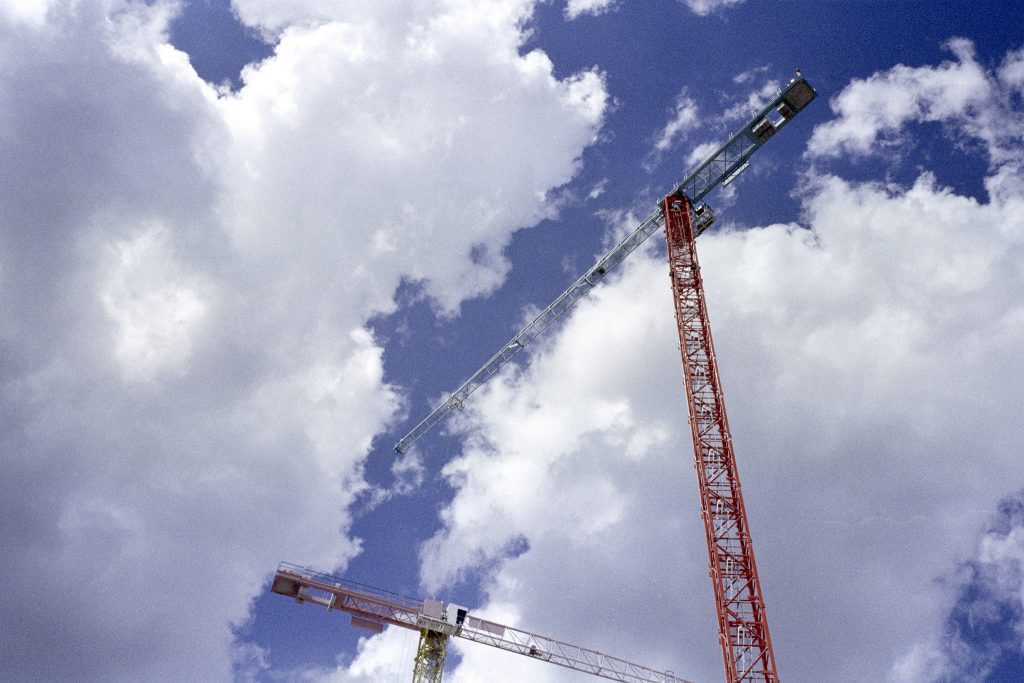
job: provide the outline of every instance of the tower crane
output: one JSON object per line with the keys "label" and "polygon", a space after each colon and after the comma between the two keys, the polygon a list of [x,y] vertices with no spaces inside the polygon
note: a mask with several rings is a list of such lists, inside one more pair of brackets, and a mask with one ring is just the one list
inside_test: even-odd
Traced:
{"label": "tower crane", "polygon": [[778,676],[729,429],[694,241],[714,220],[713,212],[701,201],[715,186],[729,184],[748,168],[750,156],[816,97],[816,92],[797,70],[796,76],[735,133],[697,165],[644,221],[528,324],[452,394],[395,444],[395,450],[402,454],[454,410],[460,408],[468,397],[589,291],[654,232],[664,228],[666,240],[698,481],[718,620],[719,635],[728,683],[778,683]]}
{"label": "tower crane", "polygon": [[[713,223],[715,217],[706,204],[700,204],[704,197],[719,185],[727,186],[749,168],[749,160],[753,153],[784,126],[816,96],[816,92],[798,71],[797,76],[726,141],[702,160],[668,195],[686,196],[696,212],[695,237],[699,235]],[[402,454],[452,412],[462,407],[466,399],[602,280],[610,270],[620,263],[649,237],[664,226],[664,217],[660,205],[617,245],[577,280],[490,358],[487,362],[394,445],[395,452]]]}
{"label": "tower crane", "polygon": [[441,683],[448,638],[454,636],[622,683],[692,683],[667,672],[662,672],[602,653],[475,617],[466,608],[438,600],[419,600],[391,593],[287,563],[280,563],[273,581],[272,591],[296,600],[350,613],[352,625],[376,633],[382,632],[386,624],[419,631],[420,637],[414,668],[413,683]]}

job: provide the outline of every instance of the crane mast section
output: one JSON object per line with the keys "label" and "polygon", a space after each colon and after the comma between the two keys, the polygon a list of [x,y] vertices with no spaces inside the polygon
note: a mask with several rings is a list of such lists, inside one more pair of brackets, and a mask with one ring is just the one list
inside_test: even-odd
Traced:
{"label": "crane mast section", "polygon": [[413,683],[441,683],[445,664],[447,649],[447,636],[442,633],[425,628],[421,628],[414,669]]}
{"label": "crane mast section", "polygon": [[[602,280],[609,272],[642,244],[651,235],[664,227],[660,206],[640,223],[637,227],[530,322],[465,382],[393,446],[396,452],[403,453],[452,412],[461,408],[467,398]],[[672,194],[687,196],[694,206],[719,184],[730,182],[746,169],[752,154],[785,125],[816,96],[814,89],[799,75],[765,105],[741,128],[702,161],[678,184]],[[701,234],[715,219],[709,210],[694,226],[696,235]]]}
{"label": "crane mast section", "polygon": [[673,298],[677,322],[702,512],[705,529],[727,683],[778,683],[776,666],[731,437],[713,344],[690,214],[690,204],[685,196],[669,196],[663,202]]}
{"label": "crane mast section", "polygon": [[[465,639],[622,683],[693,683],[668,672],[660,672],[641,665],[596,651],[474,617],[466,609],[432,600],[423,601],[383,591],[288,563],[282,563],[277,570],[272,586],[272,591],[296,600],[350,613],[355,626],[379,633],[385,624],[421,631],[421,641],[426,632]],[[424,664],[423,671],[433,671],[437,667]],[[435,636],[433,649],[439,649]]]}

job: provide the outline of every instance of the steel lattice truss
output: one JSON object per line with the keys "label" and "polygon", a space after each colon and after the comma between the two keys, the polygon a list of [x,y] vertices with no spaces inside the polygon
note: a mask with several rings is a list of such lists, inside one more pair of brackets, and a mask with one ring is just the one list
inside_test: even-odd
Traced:
{"label": "steel lattice truss", "polygon": [[710,573],[715,593],[720,635],[728,683],[777,683],[778,677],[732,444],[709,323],[691,219],[691,206],[686,196],[669,196],[663,202],[673,293],[701,501],[709,554]]}
{"label": "steel lattice truss", "polygon": [[[663,226],[661,211],[659,207],[607,254],[577,280],[495,354],[477,371],[408,433],[395,444],[394,449],[402,454],[452,412],[461,408],[466,399],[587,293],[652,234]],[[695,207],[712,190],[720,184],[728,184],[748,167],[751,156],[815,97],[815,92],[803,78],[799,76],[793,80],[724,143],[712,152],[678,184],[671,194],[687,196]]]}
{"label": "steel lattice truss", "polygon": [[662,227],[660,211],[655,211],[618,245],[575,282],[497,352],[475,373],[395,445],[395,450],[401,454],[455,410],[461,408],[466,398],[493,376],[507,363],[601,281],[609,271],[621,262],[651,235]]}
{"label": "steel lattice truss", "polygon": [[443,674],[447,648],[447,635],[421,627],[414,670],[413,683],[441,683]]}
{"label": "steel lattice truss", "polygon": [[470,618],[467,625],[458,633],[459,637],[539,659],[571,669],[588,673],[612,680],[626,682],[663,683],[687,683],[682,679],[669,672],[657,672],[642,666],[595,651],[509,627],[504,627],[501,634],[490,628],[480,626],[494,626],[486,623],[474,626],[474,619]]}
{"label": "steel lattice truss", "polygon": [[[387,592],[283,562],[277,570],[272,587],[274,592],[306,602],[350,613],[356,626],[379,632],[388,624],[410,629],[454,636],[623,683],[692,683],[670,672],[660,672],[641,665],[596,651],[467,615],[464,622],[456,627],[424,613],[424,601]],[[438,670],[417,662],[417,669]]]}

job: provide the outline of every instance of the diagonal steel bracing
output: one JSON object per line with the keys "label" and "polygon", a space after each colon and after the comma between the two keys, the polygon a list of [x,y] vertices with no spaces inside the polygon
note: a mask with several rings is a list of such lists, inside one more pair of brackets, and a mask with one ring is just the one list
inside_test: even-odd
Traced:
{"label": "diagonal steel bracing", "polygon": [[778,683],[778,677],[731,440],[696,252],[690,201],[683,195],[669,195],[662,204],[675,310],[677,320],[702,510],[708,546],[710,573],[714,587],[720,637],[728,683]]}

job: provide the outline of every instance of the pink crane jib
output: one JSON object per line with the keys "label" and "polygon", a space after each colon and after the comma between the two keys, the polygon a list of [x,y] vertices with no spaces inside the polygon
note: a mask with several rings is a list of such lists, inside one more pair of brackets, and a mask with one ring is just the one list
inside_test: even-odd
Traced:
{"label": "pink crane jib", "polygon": [[625,683],[692,683],[669,672],[660,672],[626,660],[470,615],[467,608],[437,600],[420,600],[398,595],[283,562],[276,571],[271,591],[295,600],[349,613],[352,625],[379,634],[386,624],[419,631],[421,635],[413,682],[436,683],[441,680],[448,636],[457,637],[608,679]]}

